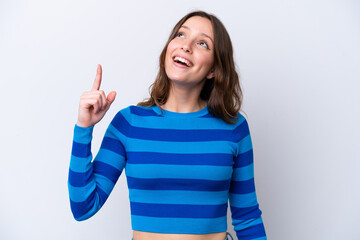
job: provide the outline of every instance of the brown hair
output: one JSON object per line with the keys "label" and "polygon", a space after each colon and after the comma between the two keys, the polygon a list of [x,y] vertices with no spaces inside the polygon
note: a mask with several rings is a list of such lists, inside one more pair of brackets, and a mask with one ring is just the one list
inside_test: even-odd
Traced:
{"label": "brown hair", "polygon": [[207,106],[209,113],[215,117],[219,117],[228,123],[233,123],[237,122],[237,114],[241,108],[242,100],[243,96],[233,58],[233,50],[231,40],[226,29],[219,19],[215,16],[202,11],[194,11],[183,17],[175,26],[172,31],[166,44],[161,53],[159,60],[159,71],[154,82],[150,87],[151,88],[150,97],[143,101],[138,103],[137,106],[151,106],[156,105],[161,109],[161,105],[165,104],[169,95],[170,85],[170,81],[165,71],[165,59],[167,47],[171,40],[175,38],[179,29],[186,20],[194,16],[199,16],[209,19],[211,22],[214,34],[214,77],[210,79],[207,79],[200,93],[200,98],[208,102]]}

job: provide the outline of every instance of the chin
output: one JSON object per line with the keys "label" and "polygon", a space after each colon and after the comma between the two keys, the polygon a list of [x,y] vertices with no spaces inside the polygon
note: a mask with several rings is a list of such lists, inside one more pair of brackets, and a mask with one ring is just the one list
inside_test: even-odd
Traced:
{"label": "chin", "polygon": [[186,83],[187,81],[185,79],[178,77],[168,77],[171,82],[178,84]]}
{"label": "chin", "polygon": [[174,74],[165,70],[166,74],[169,79],[169,80],[173,81],[177,81],[182,82],[186,81],[186,79],[183,74]]}

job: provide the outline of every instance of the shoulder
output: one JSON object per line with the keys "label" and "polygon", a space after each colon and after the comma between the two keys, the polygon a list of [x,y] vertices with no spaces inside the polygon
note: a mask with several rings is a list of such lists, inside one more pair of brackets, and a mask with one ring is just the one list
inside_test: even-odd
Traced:
{"label": "shoulder", "polygon": [[242,113],[238,112],[237,115],[238,118],[236,123],[235,124],[233,131],[233,132],[235,135],[236,140],[238,141],[246,136],[250,135],[250,131],[248,122],[244,115]]}
{"label": "shoulder", "polygon": [[128,106],[123,108],[119,110],[116,114],[114,118],[115,121],[120,120],[125,120],[130,123],[132,118],[137,117],[148,116],[152,116],[157,114],[153,111],[153,107],[148,107],[140,105],[141,106],[130,105]]}
{"label": "shoulder", "polygon": [[248,125],[248,122],[244,115],[242,113],[238,112],[236,116],[237,120],[235,124],[234,122],[234,125],[235,129],[241,126]]}
{"label": "shoulder", "polygon": [[132,115],[141,116],[153,116],[158,115],[154,112],[153,107],[154,106],[147,106],[141,105],[137,106],[133,105],[130,105],[129,108],[130,112]]}

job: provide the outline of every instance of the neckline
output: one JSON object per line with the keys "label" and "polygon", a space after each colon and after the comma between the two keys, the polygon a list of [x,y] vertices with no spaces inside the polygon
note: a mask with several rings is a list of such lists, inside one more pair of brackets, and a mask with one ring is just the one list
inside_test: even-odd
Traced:
{"label": "neckline", "polygon": [[206,115],[208,112],[207,104],[203,109],[193,112],[183,113],[175,112],[163,109],[162,110],[156,105],[155,104],[152,108],[156,113],[165,117],[180,118],[192,118]]}

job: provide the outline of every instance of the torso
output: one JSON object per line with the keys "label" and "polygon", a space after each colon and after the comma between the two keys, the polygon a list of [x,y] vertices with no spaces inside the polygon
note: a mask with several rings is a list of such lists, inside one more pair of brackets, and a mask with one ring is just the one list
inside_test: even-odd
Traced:
{"label": "torso", "polygon": [[[204,108],[196,112],[188,113],[179,113],[166,110],[160,118],[160,109],[154,106],[149,109],[132,106],[127,111],[125,116],[131,121],[128,125],[146,129],[149,133],[132,136],[128,138],[124,147],[127,151],[127,160],[125,169],[129,190],[130,205],[132,214],[132,221],[133,231],[133,240],[226,240],[226,217],[228,202],[230,183],[233,171],[234,158],[237,148],[233,140],[234,136],[233,131],[235,127],[209,115],[208,110]],[[200,228],[205,232],[214,229],[214,233],[198,234],[190,231],[194,226],[189,226],[190,222],[198,223]],[[208,138],[202,131],[208,130],[210,133],[213,129],[217,131],[222,131],[220,138]],[[163,229],[184,229],[192,234],[164,233]],[[162,133],[156,130],[162,129],[159,121],[167,126]],[[135,128],[128,131],[134,134],[138,131]],[[178,225],[183,221],[188,225],[183,227]],[[179,209],[172,207],[171,204],[179,204]],[[178,167],[186,170],[186,172],[177,170]],[[174,190],[178,195],[169,194]],[[182,179],[187,181],[182,185]],[[195,134],[188,134],[192,130]],[[202,209],[209,209],[208,213]],[[199,171],[194,171],[194,167]],[[153,232],[148,231],[153,228]],[[172,144],[176,142],[180,144]],[[154,194],[150,194],[152,190]],[[206,191],[206,195],[202,194]]]}
{"label": "torso", "polygon": [[226,237],[226,232],[222,232],[205,234],[166,234],[162,233],[146,232],[133,230],[133,240],[224,240]]}

